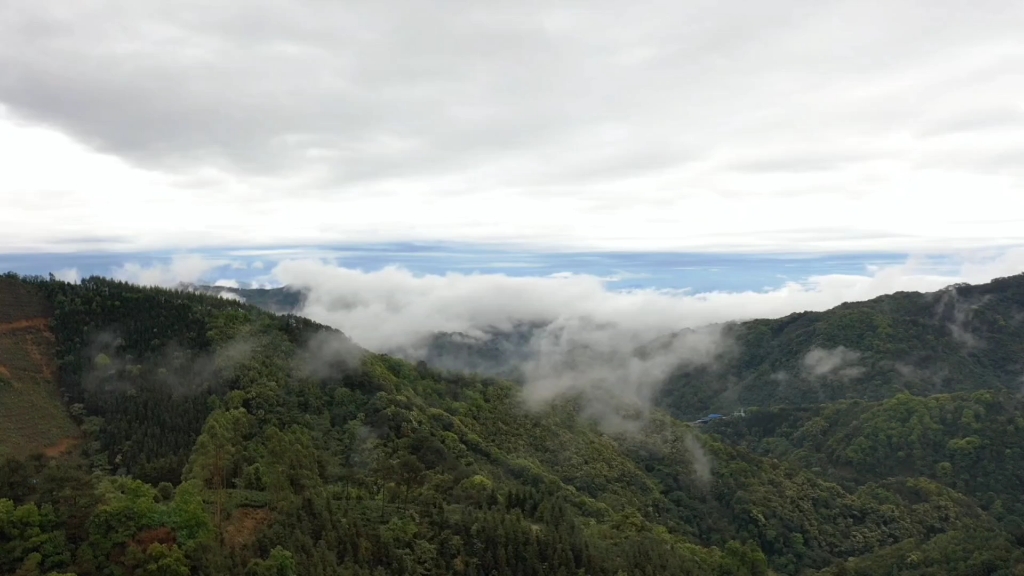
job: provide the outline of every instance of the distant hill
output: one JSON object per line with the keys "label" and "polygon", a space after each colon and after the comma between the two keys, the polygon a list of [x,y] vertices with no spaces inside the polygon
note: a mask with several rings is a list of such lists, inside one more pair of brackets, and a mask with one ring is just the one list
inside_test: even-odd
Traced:
{"label": "distant hill", "polygon": [[[726,324],[726,338],[737,344],[733,352],[712,365],[677,370],[667,378],[656,403],[681,418],[692,419],[712,411],[731,412],[741,407],[812,404],[847,399],[881,400],[905,392],[917,395],[991,389],[1018,390],[1024,382],[1024,274],[977,285],[957,285],[932,293],[904,292],[883,296],[864,302],[850,302],[823,312],[801,312],[778,318]],[[427,363],[444,369],[456,369],[513,378],[521,377],[519,366],[534,357],[533,339],[543,334],[545,324],[524,324],[512,330],[491,330],[483,338],[457,333],[437,333],[425,345]]]}
{"label": "distant hill", "polygon": [[225,297],[231,297],[260,308],[278,314],[296,314],[300,312],[306,300],[307,293],[299,289],[287,286],[275,288],[237,288],[183,283],[179,285],[180,289]]}
{"label": "distant hill", "polygon": [[[731,412],[741,407],[810,404],[848,399],[881,400],[905,392],[917,395],[990,389],[1019,389],[1024,382],[1024,274],[977,285],[960,284],[932,293],[904,292],[881,296],[865,302],[849,302],[823,312],[799,312],[785,317],[727,324],[726,335],[737,344],[734,354],[713,365],[678,370],[669,376],[660,390],[658,404],[681,418],[692,419],[713,411]],[[546,323],[522,323],[509,330],[491,329],[482,337],[450,332],[434,334],[422,347],[420,359],[437,368],[522,380],[521,366],[535,357],[534,339],[544,334]],[[300,312],[303,292],[289,288],[269,290],[232,290],[247,302],[275,312]],[[206,292],[225,290],[203,286]]]}
{"label": "distant hill", "polygon": [[847,399],[882,400],[905,392],[917,395],[997,389],[1020,390],[1024,373],[1024,273],[978,285],[956,285],[933,293],[901,292],[862,302],[849,302],[824,312],[795,313],[776,320],[758,320],[731,325],[730,333],[737,343],[736,353],[718,365],[681,371],[670,378],[662,392],[662,404],[679,415],[695,415],[710,410],[730,410],[743,406],[769,406],[821,403]]}

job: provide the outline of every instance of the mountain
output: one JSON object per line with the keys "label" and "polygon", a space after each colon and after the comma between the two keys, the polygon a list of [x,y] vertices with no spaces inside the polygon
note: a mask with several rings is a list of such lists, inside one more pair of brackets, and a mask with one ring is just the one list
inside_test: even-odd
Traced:
{"label": "mountain", "polygon": [[[813,404],[852,399],[878,401],[904,393],[916,395],[1003,389],[1017,391],[1024,381],[1024,274],[977,285],[955,285],[933,293],[901,292],[862,302],[849,302],[826,311],[794,313],[782,318],[727,323],[722,329],[725,340],[732,345],[714,363],[678,367],[662,380],[655,404],[680,418],[691,419],[713,412],[730,413],[742,407]],[[545,336],[548,324],[533,323],[506,330],[491,329],[482,338],[459,333],[437,333],[426,344],[426,361],[433,366],[522,379],[522,365],[538,357],[539,343]],[[679,334],[659,337],[671,339]]]}
{"label": "mountain", "polygon": [[276,314],[296,314],[300,312],[307,298],[307,291],[289,286],[274,288],[243,288],[190,284],[191,283],[182,283],[178,285],[178,289],[186,291],[215,295],[244,302]]}
{"label": "mountain", "polygon": [[[0,574],[483,574],[1013,574],[1024,570],[1015,454],[1022,448],[1020,407],[999,378],[977,382],[993,391],[946,396],[900,395],[880,402],[849,401],[764,408],[698,428],[656,408],[645,416],[639,429],[610,429],[588,409],[584,398],[570,393],[540,405],[525,405],[519,383],[431,367],[364,350],[338,331],[290,314],[273,314],[240,301],[194,291],[145,288],[93,277],[78,284],[9,275],[0,282],[0,313],[19,303],[7,323],[30,320],[49,336],[13,331],[9,345],[30,351],[40,337],[50,340],[30,378],[0,382],[8,391],[51,386],[74,426],[77,443],[62,453],[9,454],[0,466]],[[960,327],[985,344],[956,354],[991,353],[1000,343],[965,317]],[[744,369],[742,348],[715,370]],[[782,335],[794,342],[847,345],[830,341]],[[12,410],[24,421],[36,408],[21,404]],[[994,475],[986,481],[969,479],[971,467]],[[986,313],[1012,314],[1011,308],[991,307]],[[783,348],[799,361],[808,352]],[[938,357],[952,367],[962,361]]]}
{"label": "mountain", "polygon": [[830,402],[848,399],[881,400],[905,393],[917,395],[984,390],[1019,390],[1024,369],[1024,274],[977,285],[955,285],[933,293],[901,292],[862,302],[850,302],[824,312],[803,312],[775,320],[757,320],[732,326],[731,335],[737,344],[734,356],[714,366],[678,371],[662,390],[662,403],[677,414],[694,414],[711,409],[723,410],[737,406],[771,406]]}

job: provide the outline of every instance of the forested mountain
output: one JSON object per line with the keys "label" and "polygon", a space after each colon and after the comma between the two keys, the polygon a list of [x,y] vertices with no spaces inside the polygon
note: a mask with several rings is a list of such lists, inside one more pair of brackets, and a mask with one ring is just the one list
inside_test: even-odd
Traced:
{"label": "forested mountain", "polygon": [[[978,327],[1012,325],[1016,295],[995,307],[1007,291],[980,298],[971,315],[937,320],[933,360],[991,377],[975,384],[994,392],[931,397],[898,396],[879,404],[857,401],[755,410],[700,429],[655,409],[639,429],[608,433],[583,414],[581,399],[568,395],[537,409],[523,406],[518,383],[415,364],[362,349],[339,332],[297,316],[272,314],[241,302],[201,293],[144,288],[93,277],[78,284],[9,275],[0,280],[0,314],[15,297],[20,306],[2,319],[19,350],[49,351],[51,363],[23,364],[15,379],[0,380],[10,391],[50,384],[77,427],[70,450],[28,455],[11,450],[0,467],[0,574],[83,575],[558,574],[1014,574],[1024,572],[1017,458],[1024,438],[1021,410],[1000,375],[1011,370],[1012,356],[995,366],[996,350],[1013,350],[1015,324],[1003,332]],[[757,322],[735,328],[754,353],[741,348],[718,371],[735,376],[760,373],[750,363],[760,357],[773,373],[807,357],[808,345],[857,351],[832,369],[871,374],[873,353],[856,334],[836,337],[840,325],[854,333],[863,324],[815,322],[794,329],[805,315],[778,321],[780,343],[757,339]],[[946,350],[968,360],[940,356],[950,321],[981,345]],[[44,349],[17,340],[27,325],[52,344]],[[789,398],[775,390],[765,404]],[[720,401],[721,392],[710,391],[708,406]],[[955,296],[975,303],[964,286]]]}
{"label": "forested mountain", "polygon": [[178,286],[180,290],[216,295],[239,300],[271,312],[281,314],[296,314],[300,312],[306,300],[307,295],[305,291],[288,286],[273,288],[241,288],[183,283]]}
{"label": "forested mountain", "polygon": [[[713,364],[679,368],[667,378],[656,404],[681,418],[692,419],[712,411],[731,412],[742,407],[813,404],[852,399],[877,401],[905,393],[916,395],[995,389],[1019,390],[1024,374],[1024,274],[977,285],[955,285],[934,293],[900,292],[861,302],[850,302],[823,312],[801,312],[777,319],[729,323],[724,328],[724,338],[734,346]],[[537,355],[536,338],[546,327],[542,324],[524,324],[512,330],[492,330],[483,338],[451,333],[436,333],[426,346],[428,363],[521,379],[516,367]]]}
{"label": "forested mountain", "polygon": [[849,399],[882,400],[903,393],[918,395],[997,389],[1019,390],[1024,369],[1024,274],[979,285],[955,285],[934,293],[901,292],[862,302],[850,302],[824,312],[795,313],[777,320],[757,320],[734,325],[730,331],[737,344],[733,357],[715,366],[678,372],[663,389],[663,405],[679,413],[746,406],[767,406],[818,403]]}

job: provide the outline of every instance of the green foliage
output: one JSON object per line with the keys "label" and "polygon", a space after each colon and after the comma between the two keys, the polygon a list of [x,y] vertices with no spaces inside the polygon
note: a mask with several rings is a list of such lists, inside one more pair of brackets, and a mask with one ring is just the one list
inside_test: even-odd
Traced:
{"label": "green foliage", "polygon": [[[678,371],[662,390],[662,404],[678,416],[690,419],[715,411],[730,412],[738,407],[798,405],[854,399],[878,401],[906,392],[919,396],[943,393],[1019,388],[1024,338],[1024,273],[977,286],[957,285],[935,293],[900,292],[866,301],[846,303],[825,312],[802,312],[774,320],[757,320],[726,326],[726,333],[737,345],[718,365]],[[837,370],[811,378],[802,361],[813,347],[829,350],[841,347],[859,354],[856,373]]]}
{"label": "green foliage", "polygon": [[[27,279],[50,298],[61,385],[86,435],[80,455],[64,460],[5,460],[0,470],[0,573],[148,574],[307,575],[348,574],[567,575],[672,574],[844,574],[909,573],[991,574],[1022,567],[1024,477],[1015,468],[1024,438],[1024,419],[1012,394],[996,391],[939,396],[895,395],[883,402],[842,401],[824,405],[764,409],[714,424],[705,433],[655,410],[638,434],[606,434],[581,415],[581,405],[570,399],[536,412],[523,409],[515,383],[440,371],[381,355],[341,353],[318,338],[342,338],[336,332],[294,316],[276,316],[232,301],[184,292],[140,288],[97,278],[73,285],[51,280]],[[925,307],[911,294],[890,301],[840,309],[831,317],[808,315],[745,325],[746,352],[734,359],[736,374],[764,375],[796,367],[806,346],[847,346],[875,359],[907,350],[906,338],[932,328],[893,319]],[[714,387],[705,380],[696,397],[717,401]],[[972,373],[996,374],[991,364]],[[764,399],[784,398],[769,389]]]}
{"label": "green foliage", "polygon": [[144,550],[134,547],[129,548],[124,563],[135,574],[142,576],[189,576],[190,572],[189,564],[183,552],[175,546],[170,546],[154,543]]}
{"label": "green foliage", "polygon": [[293,576],[297,574],[295,561],[292,554],[279,546],[271,551],[269,557],[265,560],[260,559],[254,560],[247,568],[245,572],[245,576]]}

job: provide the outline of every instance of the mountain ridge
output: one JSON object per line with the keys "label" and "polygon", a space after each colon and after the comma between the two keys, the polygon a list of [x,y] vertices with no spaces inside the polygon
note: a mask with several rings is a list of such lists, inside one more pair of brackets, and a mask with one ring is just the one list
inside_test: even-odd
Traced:
{"label": "mountain ridge", "polygon": [[[58,380],[69,412],[83,431],[83,442],[63,457],[7,458],[0,468],[0,521],[14,536],[0,542],[0,573],[126,573],[309,574],[771,574],[1009,574],[1024,567],[1017,529],[1024,521],[1011,493],[986,494],[999,486],[956,483],[998,430],[1019,418],[1020,404],[1005,404],[999,395],[959,398],[933,420],[950,429],[923,446],[920,468],[888,474],[842,473],[851,462],[834,459],[856,435],[864,404],[836,405],[836,450],[827,450],[775,424],[770,407],[698,429],[655,407],[642,415],[637,428],[608,429],[601,422],[623,406],[595,416],[585,394],[571,393],[531,406],[523,403],[523,384],[438,369],[361,349],[341,332],[295,315],[275,314],[217,295],[139,287],[95,277],[73,284],[39,278],[9,279],[46,295]],[[827,404],[791,421],[808,438]],[[916,411],[897,407],[870,422],[914,422]],[[1021,474],[1008,459],[1004,483],[1011,492]],[[1024,438],[1003,434],[1004,450],[1024,449]],[[761,437],[741,427],[766,419]],[[884,426],[867,441],[887,439]],[[995,294],[988,304],[1013,304]]]}
{"label": "mountain ridge", "polygon": [[[677,370],[665,377],[657,402],[681,418],[692,418],[711,411],[731,412],[739,407],[810,403],[855,398],[878,400],[906,391],[917,394],[1011,386],[1024,372],[1024,347],[1024,275],[1014,275],[975,285],[958,282],[935,292],[900,291],[863,301],[845,302],[824,311],[793,312],[777,319],[759,319],[723,323],[730,338],[736,341],[740,354],[727,363]],[[440,368],[523,380],[522,366],[536,357],[536,340],[552,322],[520,322],[507,329],[481,327],[480,334],[457,332],[434,332],[411,354],[398,349],[390,352]],[[682,331],[651,337],[646,346],[677,337]],[[808,361],[826,362],[818,368],[805,366],[808,354],[817,351]],[[829,370],[829,363],[842,364]]]}

